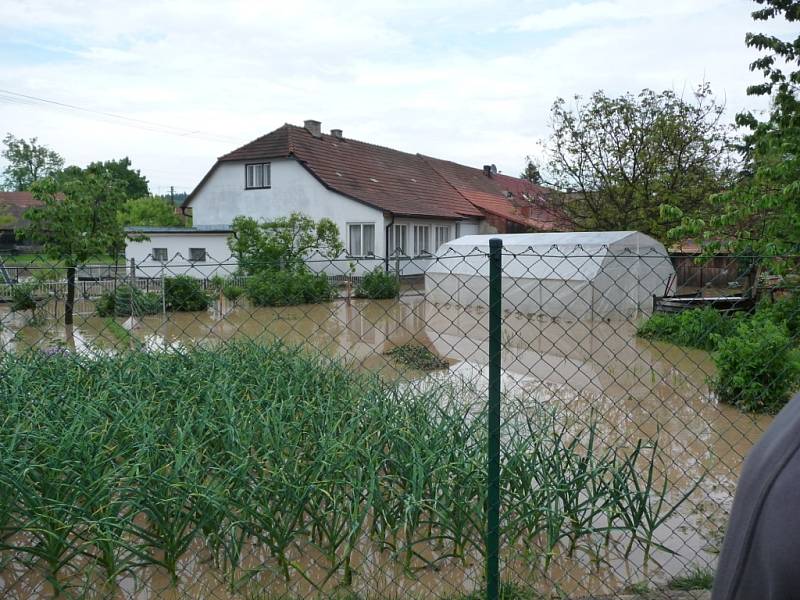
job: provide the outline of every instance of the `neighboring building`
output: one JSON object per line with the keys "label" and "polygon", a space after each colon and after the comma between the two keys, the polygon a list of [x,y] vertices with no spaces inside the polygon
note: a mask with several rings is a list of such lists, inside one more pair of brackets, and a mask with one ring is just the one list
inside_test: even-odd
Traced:
{"label": "neighboring building", "polygon": [[19,229],[23,228],[27,223],[23,216],[26,210],[41,203],[33,197],[32,192],[0,192],[0,250],[14,250],[23,243],[18,241],[16,236]]}
{"label": "neighboring building", "polygon": [[126,259],[135,261],[137,276],[153,278],[186,274],[201,278],[209,278],[215,275],[225,276],[233,274],[236,270],[237,266],[227,245],[227,239],[231,232],[230,228],[225,226],[213,227],[141,227],[126,227],[130,239],[126,247]]}
{"label": "neighboring building", "polygon": [[675,244],[668,249],[676,272],[677,284],[681,291],[693,290],[699,288],[730,288],[732,283],[736,287],[743,287],[751,282],[747,278],[754,275],[755,271],[748,268],[747,261],[741,261],[739,257],[733,256],[727,251],[723,249],[716,251],[712,257],[699,258],[704,254],[705,249],[701,243],[691,238]]}
{"label": "neighboring building", "polygon": [[[484,233],[558,230],[564,221],[547,208],[547,189],[521,179],[499,174],[493,165],[478,169],[417,154],[412,154],[343,137],[340,129],[323,135],[319,121],[306,121],[304,128],[287,124],[219,158],[184,202],[183,209],[191,212],[194,227],[160,237],[156,247],[152,231],[149,242],[130,242],[128,258],[145,257],[144,266],[157,268],[162,262],[152,256],[154,247],[161,258],[165,247],[169,258],[179,253],[186,258],[190,243],[201,233],[210,245],[212,236],[225,240],[234,217],[242,215],[268,221],[297,211],[317,220],[327,216],[339,226],[348,259],[325,270],[345,272],[350,261],[356,262],[356,275],[379,265],[392,269],[399,256],[403,275],[421,274],[440,245],[463,235]],[[206,247],[208,263],[230,258],[213,253]]]}

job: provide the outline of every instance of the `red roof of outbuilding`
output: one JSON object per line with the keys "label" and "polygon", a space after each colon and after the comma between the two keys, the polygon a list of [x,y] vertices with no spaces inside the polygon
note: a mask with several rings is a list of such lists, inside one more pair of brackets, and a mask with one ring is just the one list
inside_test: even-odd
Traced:
{"label": "red roof of outbuilding", "polygon": [[0,192],[0,218],[4,215],[10,215],[14,220],[7,224],[0,224],[0,229],[17,229],[26,223],[23,217],[24,212],[32,207],[41,205],[40,201],[36,200],[31,192]]}
{"label": "red roof of outbuilding", "polygon": [[[525,214],[531,203],[524,196],[536,197],[535,202],[544,204],[547,190],[523,180],[497,174],[487,177],[483,170],[359,141],[325,134],[316,137],[303,127],[287,124],[221,157],[186,200],[183,206],[188,206],[194,196],[221,162],[284,158],[295,158],[326,187],[345,196],[399,216],[425,217],[454,219],[481,217],[489,213],[538,229],[553,229],[550,216]],[[512,199],[517,196],[524,205],[517,207]]]}

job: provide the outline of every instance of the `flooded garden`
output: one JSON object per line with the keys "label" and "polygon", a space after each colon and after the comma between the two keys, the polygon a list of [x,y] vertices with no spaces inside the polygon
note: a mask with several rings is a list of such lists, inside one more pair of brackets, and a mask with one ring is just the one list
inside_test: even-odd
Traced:
{"label": "flooded garden", "polygon": [[[12,402],[4,408],[0,473],[5,491],[0,503],[0,588],[8,598],[77,596],[91,589],[90,597],[252,597],[258,589],[298,598],[352,592],[358,597],[466,597],[482,587],[485,525],[485,404],[488,356],[487,311],[427,302],[423,296],[407,292],[398,300],[343,300],[304,306],[260,308],[219,298],[208,311],[158,314],[144,317],[97,317],[90,302],[79,302],[75,326],[66,332],[54,307],[39,307],[35,318],[0,307],[0,335],[7,372],[0,389]],[[657,584],[695,568],[713,566],[743,457],[769,422],[769,417],[748,415],[716,402],[706,382],[715,370],[707,352],[636,338],[636,322],[570,322],[507,311],[502,333],[502,571],[504,579],[549,594],[615,593],[644,580]],[[434,360],[415,364],[417,354]]]}

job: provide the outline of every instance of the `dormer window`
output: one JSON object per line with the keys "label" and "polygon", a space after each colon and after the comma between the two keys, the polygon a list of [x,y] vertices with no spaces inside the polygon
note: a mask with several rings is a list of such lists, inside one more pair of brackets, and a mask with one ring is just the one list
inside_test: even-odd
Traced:
{"label": "dormer window", "polygon": [[262,189],[269,188],[271,183],[270,176],[270,163],[245,164],[245,189]]}

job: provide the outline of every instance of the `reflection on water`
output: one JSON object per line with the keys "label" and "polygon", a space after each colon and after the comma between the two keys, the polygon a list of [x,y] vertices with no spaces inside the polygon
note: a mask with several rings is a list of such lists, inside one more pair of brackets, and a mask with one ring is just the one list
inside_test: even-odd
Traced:
{"label": "reflection on water", "polygon": [[[546,577],[560,577],[565,591],[592,583],[600,593],[642,579],[645,567],[655,581],[685,571],[692,565],[713,564],[742,460],[770,419],[745,415],[728,406],[716,403],[706,383],[714,371],[708,353],[637,339],[633,323],[563,323],[507,312],[503,328],[503,389],[509,398],[552,408],[567,420],[583,423],[593,415],[598,421],[606,444],[623,447],[643,438],[657,438],[665,459],[658,477],[666,477],[671,487],[671,503],[692,489],[691,499],[656,532],[657,541],[674,553],[659,551],[646,566],[640,552],[625,560],[611,558],[599,569],[591,565],[588,552],[578,552],[574,558],[556,558]],[[476,390],[484,389],[488,362],[487,311],[433,305],[416,296],[395,301],[358,300],[321,305],[255,309],[221,300],[205,313],[184,313],[112,320],[91,316],[79,319],[70,335],[53,319],[31,326],[22,315],[0,313],[0,342],[6,350],[65,345],[80,353],[114,352],[123,347],[143,347],[152,351],[172,351],[198,344],[211,345],[232,339],[268,340],[277,338],[346,360],[357,367],[426,386],[441,378],[470,378]],[[363,547],[358,581],[392,590],[392,595],[436,588],[443,591],[473,589],[480,580],[480,557],[434,573],[405,574],[379,549]],[[450,371],[427,375],[402,368],[385,355],[387,349],[410,342],[424,345],[453,364]],[[184,592],[197,595],[197,586],[212,585],[216,577],[196,562],[197,574]],[[305,550],[295,558],[313,567],[312,552]],[[265,586],[269,571],[254,576],[253,581]],[[514,569],[514,553],[505,557],[509,573]],[[253,567],[270,564],[266,557]],[[515,415],[506,414],[508,424]]]}

